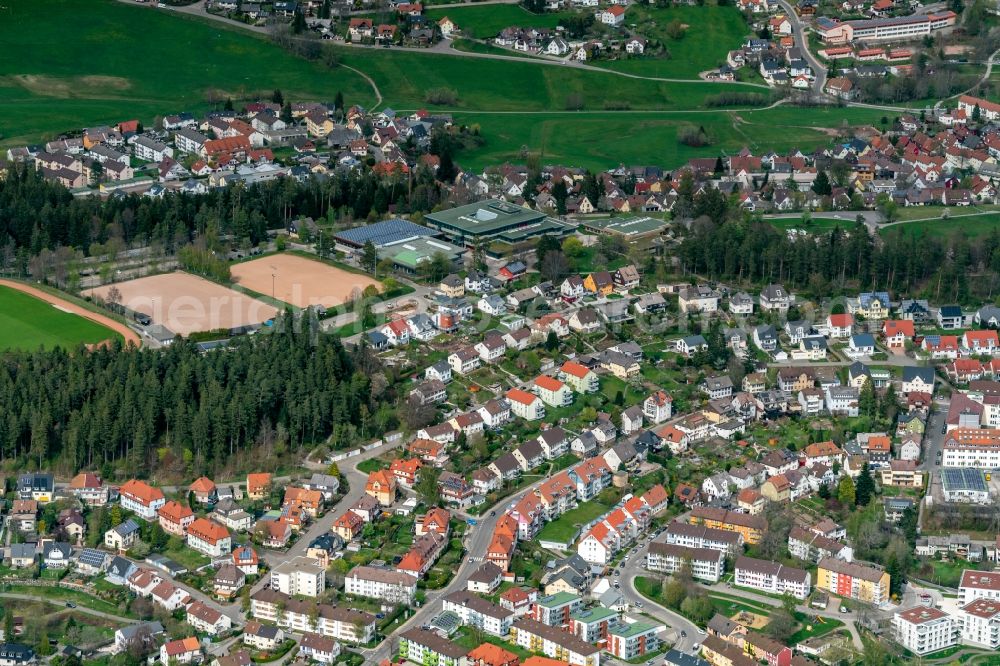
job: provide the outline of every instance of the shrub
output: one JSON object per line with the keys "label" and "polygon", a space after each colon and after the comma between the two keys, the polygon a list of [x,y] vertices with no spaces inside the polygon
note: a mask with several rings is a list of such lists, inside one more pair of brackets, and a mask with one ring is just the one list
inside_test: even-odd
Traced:
{"label": "shrub", "polygon": [[761,93],[739,92],[725,92],[710,96],[705,98],[705,105],[709,107],[744,106],[760,106],[766,104],[768,100],[767,96]]}
{"label": "shrub", "polygon": [[584,109],[584,99],[582,94],[578,93],[571,93],[566,98],[565,106],[568,111],[578,111]]}
{"label": "shrub", "polygon": [[458,102],[458,94],[456,90],[446,87],[439,87],[428,90],[425,96],[425,102],[429,104],[449,106],[455,106]]}
{"label": "shrub", "polygon": [[702,147],[710,145],[711,141],[703,127],[697,127],[693,125],[684,125],[677,130],[677,141],[682,144],[693,147]]}

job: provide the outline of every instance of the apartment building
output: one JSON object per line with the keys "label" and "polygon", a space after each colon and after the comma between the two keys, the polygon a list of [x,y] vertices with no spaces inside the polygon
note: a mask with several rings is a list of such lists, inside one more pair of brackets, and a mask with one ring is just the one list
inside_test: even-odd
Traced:
{"label": "apartment building", "polygon": [[413,600],[417,589],[418,579],[411,575],[393,570],[367,566],[357,566],[346,575],[344,588],[346,594],[382,600],[391,603],[411,604]]}
{"label": "apartment building", "polygon": [[774,594],[783,594],[787,593],[798,599],[804,599],[809,595],[811,587],[811,577],[808,571],[792,567],[785,566],[774,562],[742,556],[736,560],[734,584]]}
{"label": "apartment building", "polygon": [[819,561],[816,584],[819,589],[844,597],[873,604],[880,604],[888,600],[889,594],[890,577],[888,573],[874,567],[852,562],[848,562],[830,557],[825,557]]}
{"label": "apartment building", "polygon": [[892,627],[894,638],[905,648],[920,657],[958,644],[959,631],[955,619],[943,611],[933,607],[918,606],[893,614]]}
{"label": "apartment building", "polygon": [[296,599],[273,589],[262,589],[251,596],[251,615],[256,619],[273,623],[283,628],[297,633],[310,632],[352,643],[368,643],[374,638],[376,620],[375,616],[365,612],[339,606],[337,607]]}
{"label": "apartment building", "polygon": [[725,551],[707,548],[694,548],[677,544],[654,542],[649,545],[646,561],[646,568],[651,571],[672,574],[680,570],[688,564],[691,569],[691,575],[695,578],[713,583],[718,582],[724,570]]}

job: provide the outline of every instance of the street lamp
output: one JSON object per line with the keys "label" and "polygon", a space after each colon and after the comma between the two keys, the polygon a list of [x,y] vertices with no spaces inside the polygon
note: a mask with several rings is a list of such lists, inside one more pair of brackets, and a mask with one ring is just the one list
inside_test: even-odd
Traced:
{"label": "street lamp", "polygon": [[274,301],[275,297],[275,285],[276,273],[272,273],[271,278],[272,276],[272,298]]}

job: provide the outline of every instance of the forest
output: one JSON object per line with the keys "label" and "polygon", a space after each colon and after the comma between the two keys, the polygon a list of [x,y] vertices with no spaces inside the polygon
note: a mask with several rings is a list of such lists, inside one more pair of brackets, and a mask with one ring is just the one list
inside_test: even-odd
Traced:
{"label": "forest", "polygon": [[285,315],[277,320],[273,331],[235,339],[226,350],[202,354],[193,342],[178,340],[164,350],[140,350],[118,346],[82,353],[82,349],[6,353],[0,356],[0,466],[47,467],[65,475],[83,468],[100,470],[108,480],[143,469],[162,479],[185,477],[263,465],[275,470],[288,456],[328,440],[330,449],[343,447],[377,436],[396,425],[393,392],[376,356],[363,345],[349,352],[335,336],[320,334],[317,319]]}
{"label": "forest", "polygon": [[399,213],[429,211],[440,202],[441,193],[432,171],[425,167],[417,168],[411,181],[404,175],[380,176],[370,170],[331,173],[327,178],[311,178],[302,183],[290,177],[253,185],[214,189],[203,195],[154,198],[137,195],[114,195],[103,201],[97,197],[75,197],[60,184],[45,181],[32,167],[10,168],[0,183],[0,270],[28,275],[30,258],[67,247],[93,257],[136,244],[149,245],[171,254],[210,229],[220,237],[233,238],[233,245],[255,245],[266,239],[267,229],[284,228],[289,221],[303,216],[334,221],[377,219],[392,209]]}
{"label": "forest", "polygon": [[1000,269],[1000,230],[971,241],[960,233],[944,238],[890,231],[882,237],[872,235],[861,222],[847,232],[839,227],[827,232],[793,237],[758,218],[726,215],[704,215],[695,221],[677,251],[682,271],[709,279],[761,284],[775,282],[819,298],[872,290],[886,290],[901,297],[929,298],[937,302],[955,302],[961,304],[978,304],[993,298]]}

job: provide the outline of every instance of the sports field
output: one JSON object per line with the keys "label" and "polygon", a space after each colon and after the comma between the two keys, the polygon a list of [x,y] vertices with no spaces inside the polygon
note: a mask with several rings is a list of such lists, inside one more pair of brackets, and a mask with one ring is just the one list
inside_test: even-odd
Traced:
{"label": "sports field", "polygon": [[177,334],[185,336],[195,332],[229,329],[261,323],[274,317],[278,310],[272,306],[228,288],[190,274],[179,271],[172,273],[140,278],[88,290],[83,294],[107,300],[111,287],[117,288],[121,296],[121,304],[131,310],[149,315],[155,324],[160,324]]}
{"label": "sports field", "polygon": [[50,348],[60,346],[66,348],[74,347],[79,344],[93,344],[117,338],[121,339],[121,335],[97,323],[77,314],[72,313],[70,304],[53,304],[8,286],[0,285],[0,350],[14,349],[33,350],[39,347]]}
{"label": "sports field", "polygon": [[278,254],[236,264],[231,267],[231,275],[237,284],[260,294],[268,295],[299,308],[320,305],[326,308],[334,307],[351,300],[356,291],[359,295],[369,285],[381,290],[381,284],[372,278],[317,261],[291,254]]}

